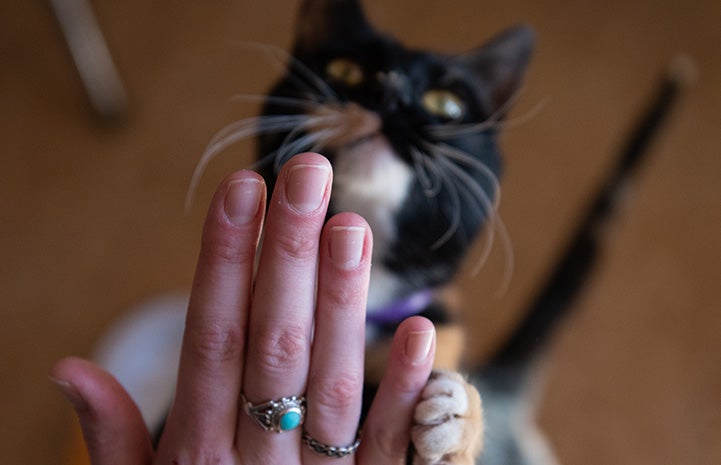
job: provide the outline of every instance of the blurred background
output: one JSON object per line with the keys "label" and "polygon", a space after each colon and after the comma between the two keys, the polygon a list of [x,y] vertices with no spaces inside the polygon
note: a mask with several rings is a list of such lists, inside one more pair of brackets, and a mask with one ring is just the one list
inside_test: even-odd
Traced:
{"label": "blurred background", "polygon": [[[721,166],[719,126],[721,119],[721,7],[716,0],[505,1],[447,0],[442,2],[366,0],[367,13],[376,24],[412,45],[450,52],[472,48],[503,28],[522,21],[536,27],[539,45],[514,116],[522,120],[502,137],[507,159],[501,213],[513,240],[515,270],[507,293],[496,298],[505,259],[503,249],[495,246],[490,261],[476,277],[465,271],[461,279],[472,315],[469,360],[478,362],[504,337],[545,275],[672,57],[685,52],[697,62],[699,80],[689,88],[653,146],[625,211],[574,314],[559,331],[553,345],[538,418],[563,464],[721,464]],[[51,6],[44,2],[0,2],[0,463],[29,465],[54,464],[66,440],[71,411],[46,379],[52,361],[69,354],[88,356],[105,330],[131,306],[157,294],[190,288],[204,209],[217,183],[227,174],[251,162],[252,144],[239,144],[216,159],[202,179],[191,211],[184,212],[184,200],[193,171],[207,142],[223,125],[258,112],[255,106],[230,101],[235,93],[264,93],[278,72],[263,56],[239,44],[250,41],[289,47],[298,2],[285,0],[190,2],[93,0],[92,6],[127,92],[127,108],[122,118],[100,120],[90,104]]]}

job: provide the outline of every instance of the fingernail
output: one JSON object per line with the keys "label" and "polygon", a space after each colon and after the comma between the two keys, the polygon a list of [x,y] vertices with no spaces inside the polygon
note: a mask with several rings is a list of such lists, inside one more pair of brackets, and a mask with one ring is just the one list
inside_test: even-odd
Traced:
{"label": "fingernail", "polygon": [[262,193],[262,184],[259,180],[252,178],[248,178],[230,181],[228,185],[224,205],[226,213],[231,222],[237,225],[242,225],[246,224],[255,218],[259,210]]}
{"label": "fingernail", "polygon": [[351,270],[357,268],[361,262],[363,251],[365,235],[365,228],[358,226],[336,226],[331,229],[330,246],[330,257],[334,264],[339,268],[345,270]]}
{"label": "fingernail", "polygon": [[51,382],[55,384],[61,392],[73,405],[76,410],[85,410],[89,407],[86,402],[74,386],[68,382],[64,380],[58,379],[51,376],[49,378]]}
{"label": "fingernail", "polygon": [[290,168],[286,182],[286,195],[293,208],[302,214],[306,214],[318,209],[322,204],[330,174],[329,168],[324,165],[298,164]]}
{"label": "fingernail", "polygon": [[406,356],[411,365],[415,365],[425,361],[429,357],[434,335],[434,330],[421,331],[410,331],[408,334],[406,344]]}

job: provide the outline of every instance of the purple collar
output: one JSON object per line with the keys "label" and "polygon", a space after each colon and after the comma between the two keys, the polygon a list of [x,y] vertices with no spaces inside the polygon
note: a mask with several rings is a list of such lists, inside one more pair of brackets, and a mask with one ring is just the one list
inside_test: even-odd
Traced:
{"label": "purple collar", "polygon": [[389,324],[396,324],[408,317],[419,313],[423,310],[433,301],[435,293],[429,289],[423,289],[388,305],[374,310],[367,313],[366,318],[367,323],[380,325]]}

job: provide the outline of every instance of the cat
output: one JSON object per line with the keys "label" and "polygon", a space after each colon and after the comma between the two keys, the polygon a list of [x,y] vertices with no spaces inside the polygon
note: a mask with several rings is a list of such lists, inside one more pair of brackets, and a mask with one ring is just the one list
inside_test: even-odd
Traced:
{"label": "cat", "polygon": [[[479,459],[483,465],[553,465],[558,461],[532,419],[532,406],[541,376],[537,374],[552,332],[572,306],[573,299],[592,271],[602,236],[618,210],[619,192],[629,185],[651,137],[656,133],[687,73],[670,70],[612,170],[580,222],[568,248],[522,319],[504,342],[468,380],[459,374],[464,335],[457,318],[460,311],[450,285],[469,249],[483,228],[504,230],[495,210],[503,158],[496,139],[521,85],[534,48],[535,36],[531,27],[519,26],[508,29],[474,50],[459,55],[439,54],[407,47],[371,26],[357,0],[306,0],[302,3],[287,72],[270,90],[258,122],[258,170],[272,187],[279,168],[292,154],[308,150],[321,152],[331,161],[335,174],[329,214],[351,210],[364,216],[373,229],[375,248],[367,313],[368,331],[366,405],[383,370],[389,339],[398,322],[410,314],[427,315],[439,330],[435,369],[418,404],[412,434],[412,461],[416,464],[470,464]],[[485,435],[487,446],[481,457]]]}
{"label": "cat", "polygon": [[[347,210],[363,215],[374,233],[374,251],[368,307],[367,399],[371,397],[385,362],[385,352],[393,331],[403,318],[413,314],[428,316],[437,326],[438,341],[435,368],[417,406],[412,433],[413,463],[418,465],[444,463],[471,465],[482,449],[483,429],[482,405],[477,390],[458,373],[462,351],[462,332],[449,303],[447,287],[483,226],[498,227],[495,208],[502,157],[495,137],[521,83],[532,52],[534,35],[530,28],[521,26],[505,31],[475,50],[460,55],[440,54],[408,48],[390,36],[378,31],[370,24],[357,0],[306,0],[301,5],[294,44],[285,75],[271,88],[258,121],[258,169],[272,190],[279,167],[298,151],[317,151],[327,157],[335,169],[329,215]],[[239,133],[231,130],[219,142],[232,139]]]}
{"label": "cat", "polygon": [[[482,229],[503,229],[495,211],[502,160],[496,137],[522,82],[534,45],[534,34],[528,26],[514,27],[496,36],[475,50],[455,56],[411,49],[371,26],[357,0],[305,0],[301,5],[293,52],[287,56],[287,72],[267,94],[261,116],[238,122],[220,131],[205,151],[190,187],[191,192],[208,161],[229,145],[242,138],[258,135],[258,169],[272,189],[279,168],[293,154],[308,150],[321,152],[333,163],[335,176],[329,214],[352,210],[364,216],[373,229],[375,246],[368,307],[368,335],[365,404],[371,399],[385,363],[389,339],[398,323],[411,313],[427,316],[435,323],[438,335],[436,365],[416,409],[408,460],[419,465],[442,463],[469,465],[478,460],[484,465],[553,465],[557,460],[532,421],[532,394],[537,384],[536,372],[550,336],[590,272],[599,245],[597,232],[614,216],[618,191],[629,182],[652,135],[656,132],[685,79],[677,73],[668,74],[633,138],[578,227],[566,253],[518,326],[492,356],[467,378],[459,373],[464,334],[457,318],[461,306],[450,284],[469,248]],[[183,295],[152,300],[117,325],[96,358],[120,379],[138,403],[151,430],[157,431],[173,391],[144,395],[143,391],[173,384],[184,317],[177,310],[188,306]],[[160,341],[163,361],[143,356],[149,367],[141,369],[122,362],[138,350],[137,340]],[[148,354],[159,354],[157,347],[140,349]],[[136,337],[139,331],[151,332],[153,337]],[[147,379],[148,371],[156,375],[151,384]]]}

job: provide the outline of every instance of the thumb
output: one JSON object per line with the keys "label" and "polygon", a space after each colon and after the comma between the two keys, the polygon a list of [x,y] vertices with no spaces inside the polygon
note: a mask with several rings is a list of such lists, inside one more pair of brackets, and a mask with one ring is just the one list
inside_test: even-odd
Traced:
{"label": "thumb", "polygon": [[79,419],[92,465],[146,465],[152,462],[153,451],[150,436],[136,405],[124,389],[113,376],[91,362],[79,358],[69,357],[56,362],[50,372],[50,378],[66,398],[71,402]]}

